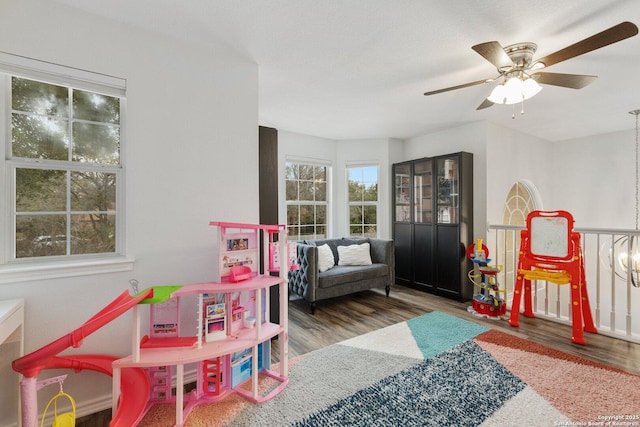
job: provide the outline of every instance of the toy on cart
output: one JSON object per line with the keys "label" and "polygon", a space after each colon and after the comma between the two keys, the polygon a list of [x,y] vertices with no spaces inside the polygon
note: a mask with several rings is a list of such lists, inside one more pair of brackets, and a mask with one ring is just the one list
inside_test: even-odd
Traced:
{"label": "toy on cart", "polygon": [[488,247],[482,243],[482,239],[477,239],[476,244],[470,245],[467,251],[467,257],[474,263],[474,269],[468,272],[468,276],[472,283],[479,288],[479,292],[473,296],[472,306],[468,307],[468,311],[474,314],[494,319],[500,319],[506,312],[506,302],[499,294],[507,291],[504,289],[499,289],[498,278],[498,273],[502,270],[502,266],[490,266],[489,251]]}

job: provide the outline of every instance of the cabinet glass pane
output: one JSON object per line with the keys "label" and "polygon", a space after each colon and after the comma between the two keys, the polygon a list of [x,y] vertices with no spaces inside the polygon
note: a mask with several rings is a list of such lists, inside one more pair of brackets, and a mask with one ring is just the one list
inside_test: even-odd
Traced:
{"label": "cabinet glass pane", "polygon": [[425,161],[423,162],[418,162],[414,164],[414,223],[432,223],[432,161]]}
{"label": "cabinet glass pane", "polygon": [[395,210],[394,217],[396,222],[410,222],[410,165],[398,165],[395,169],[394,185],[395,203]]}
{"label": "cabinet glass pane", "polygon": [[443,224],[458,224],[459,194],[459,161],[457,157],[438,159],[437,164],[437,222]]}

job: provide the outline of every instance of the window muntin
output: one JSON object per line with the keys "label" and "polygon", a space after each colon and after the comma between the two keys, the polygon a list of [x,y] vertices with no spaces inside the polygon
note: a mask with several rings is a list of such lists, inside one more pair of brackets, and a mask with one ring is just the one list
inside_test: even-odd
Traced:
{"label": "window muntin", "polygon": [[10,189],[14,204],[9,216],[11,223],[11,260],[40,259],[44,257],[71,257],[90,254],[116,254],[118,205],[117,200],[122,173],[121,160],[121,98],[60,85],[12,76],[10,89],[11,101],[11,139],[8,149],[7,169],[10,175]]}
{"label": "window muntin", "polygon": [[378,169],[377,165],[368,165],[364,166],[347,166],[348,186],[349,231],[349,236],[378,237],[378,232],[377,216],[378,210]]}
{"label": "window muntin", "polygon": [[328,201],[327,188],[328,166],[316,164],[288,161],[286,165],[285,181],[286,195],[288,236],[289,240],[321,239],[327,237],[327,223]]}

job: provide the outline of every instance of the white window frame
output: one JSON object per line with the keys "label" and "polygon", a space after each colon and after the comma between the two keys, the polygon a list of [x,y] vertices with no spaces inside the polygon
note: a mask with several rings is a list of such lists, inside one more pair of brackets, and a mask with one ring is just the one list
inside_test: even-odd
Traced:
{"label": "white window frame", "polygon": [[[0,211],[0,284],[22,282],[76,276],[126,271],[132,270],[134,261],[126,257],[125,242],[125,190],[126,90],[126,80],[114,77],[6,53],[0,51],[0,115],[3,119],[0,124],[0,151],[5,155],[0,165],[0,198],[3,202]],[[37,162],[20,159],[9,159],[9,154],[11,139],[11,120],[5,120],[11,113],[11,100],[9,94],[11,76],[32,79],[121,98],[121,107],[120,114],[121,142],[120,164],[117,181],[116,220],[116,249],[114,253],[77,256],[31,258],[27,259],[12,259],[12,240],[15,232],[13,221],[14,192],[12,174],[16,167],[26,167]],[[105,172],[111,172],[111,168],[105,168]]]}
{"label": "white window frame", "polygon": [[[360,235],[351,235],[351,223],[350,210],[351,206],[376,206],[376,238],[380,236],[380,166],[378,162],[347,162],[345,169],[345,195],[346,205],[347,236],[362,236]],[[350,201],[349,184],[350,169],[355,168],[366,168],[369,167],[376,167],[376,183],[378,186],[377,200],[375,202],[371,201],[362,201],[354,202]]]}
{"label": "white window frame", "polygon": [[[324,205],[326,214],[325,234],[325,238],[329,238],[331,226],[332,217],[331,212],[332,198],[331,193],[332,171],[332,166],[331,162],[322,160],[300,157],[287,156],[285,160],[284,169],[284,184],[285,190],[284,194],[285,204],[285,214],[284,212],[285,223],[287,223],[287,214],[289,206],[293,205],[300,206],[300,200],[294,201],[287,200],[286,195],[286,164],[289,163],[303,164],[318,167],[318,166],[326,168],[326,201],[322,202],[314,201],[304,201],[304,204],[316,205]],[[297,241],[298,237],[290,234],[289,239]]]}

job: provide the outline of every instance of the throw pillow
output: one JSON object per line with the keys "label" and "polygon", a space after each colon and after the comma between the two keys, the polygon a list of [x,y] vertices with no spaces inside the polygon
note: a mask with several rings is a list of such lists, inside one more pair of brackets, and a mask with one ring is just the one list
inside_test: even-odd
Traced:
{"label": "throw pillow", "polygon": [[371,265],[372,263],[370,252],[370,243],[365,243],[361,244],[344,246],[337,246],[339,259],[338,265],[350,265],[354,266],[363,265]]}
{"label": "throw pillow", "polygon": [[319,271],[322,272],[326,271],[332,268],[335,264],[334,256],[332,251],[328,244],[324,244],[318,247],[318,263]]}

